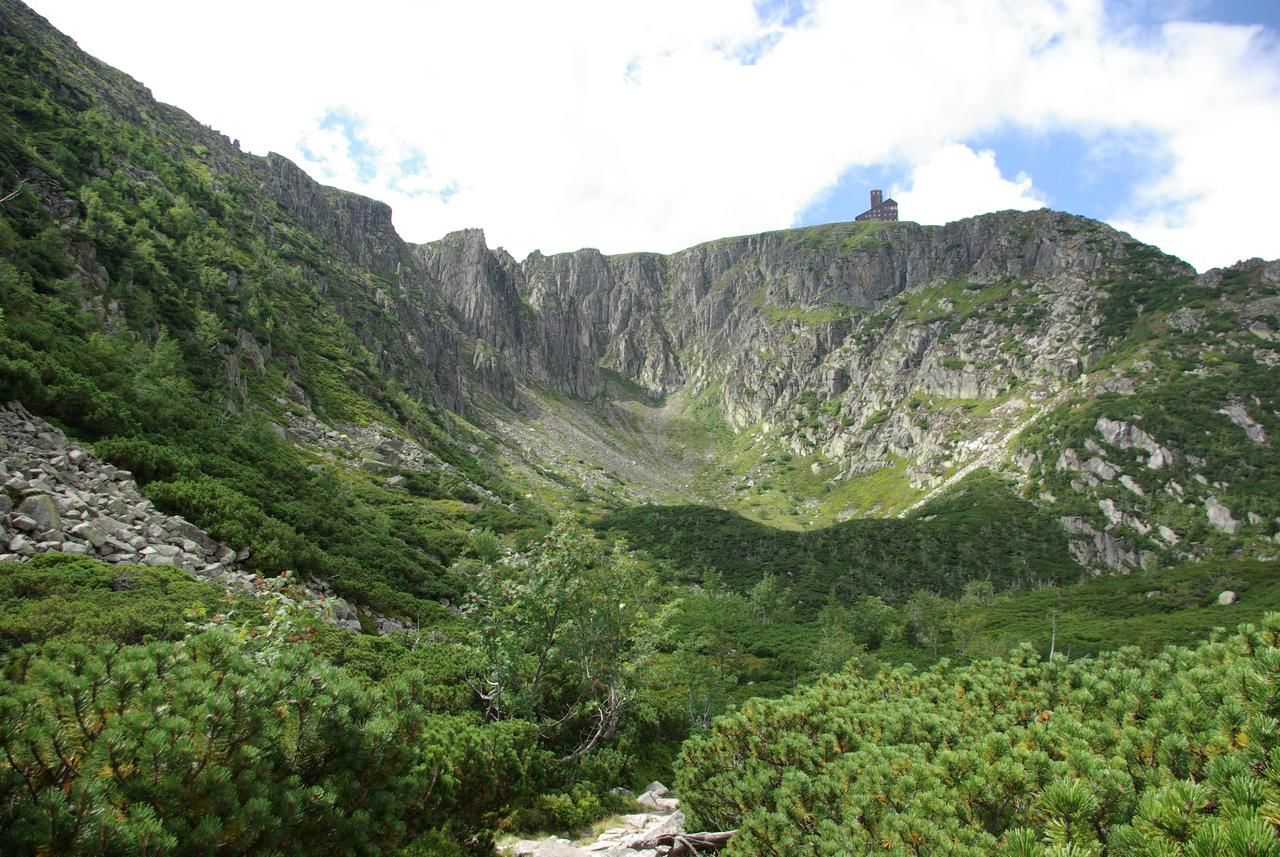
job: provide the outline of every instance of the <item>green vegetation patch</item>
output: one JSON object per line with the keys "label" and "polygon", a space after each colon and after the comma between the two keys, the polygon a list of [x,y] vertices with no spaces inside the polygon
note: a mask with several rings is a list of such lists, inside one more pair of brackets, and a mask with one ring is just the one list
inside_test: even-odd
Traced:
{"label": "green vegetation patch", "polygon": [[[1071,490],[1072,472],[1055,468],[1059,451],[1072,447],[1083,454],[1086,442],[1103,443],[1095,427],[1099,418],[1129,422],[1175,452],[1174,461],[1156,472],[1146,467],[1144,451],[1105,448],[1106,459],[1149,487],[1148,497],[1123,500],[1134,503],[1148,525],[1168,525],[1186,541],[1211,548],[1225,544],[1224,534],[1211,527],[1200,504],[1184,505],[1162,488],[1172,481],[1194,498],[1198,492],[1214,494],[1242,523],[1239,531],[1270,535],[1280,510],[1280,448],[1274,439],[1265,444],[1251,441],[1244,430],[1218,412],[1227,402],[1242,402],[1248,413],[1272,437],[1280,433],[1280,422],[1273,413],[1280,405],[1280,370],[1258,363],[1248,354],[1233,355],[1212,373],[1187,371],[1197,364],[1195,353],[1179,355],[1162,380],[1141,384],[1134,395],[1105,394],[1090,402],[1068,402],[1044,417],[1018,439],[1020,449],[1046,451],[1032,473],[1059,501],[1064,513],[1094,515],[1093,501]],[[1195,477],[1198,473],[1218,484],[1202,489]],[[1249,524],[1250,512],[1259,523]]]}
{"label": "green vegetation patch", "polygon": [[888,464],[869,473],[856,476],[835,483],[823,503],[823,507],[838,514],[866,517],[870,516],[885,517],[896,514],[920,499],[923,491],[912,486],[906,471],[907,463],[905,459],[895,459]]}
{"label": "green vegetation patch", "polygon": [[1108,295],[1100,307],[1104,322],[1096,329],[1099,336],[1110,339],[1134,341],[1151,335],[1151,321],[1157,317],[1157,310],[1173,309],[1193,290],[1194,272],[1184,263],[1154,247],[1136,243],[1127,246],[1121,261],[1121,269],[1108,290]]}
{"label": "green vegetation patch", "polygon": [[930,669],[899,668],[868,676],[841,674],[781,699],[754,701],[716,720],[710,730],[685,742],[675,784],[694,829],[734,829],[733,853],[747,855],[947,854],[962,857],[1104,854],[1133,857],[1161,854],[1275,854],[1276,836],[1270,807],[1280,794],[1280,742],[1273,723],[1280,656],[1280,617],[1272,613],[1263,623],[1191,648],[1170,648],[1153,657],[1133,647],[1086,660],[1044,659],[1024,648],[1005,658],[957,668],[943,662]]}
{"label": "green vegetation patch", "polygon": [[783,321],[793,321],[812,325],[836,322],[859,317],[869,311],[863,308],[847,304],[836,303],[824,306],[811,308],[782,306],[771,304],[763,305],[763,312],[770,323],[777,323]]}
{"label": "green vegetation patch", "polygon": [[[969,621],[980,640],[969,644],[969,652],[1003,653],[1019,643],[1030,643],[1047,656],[1051,645],[1058,651],[1076,659],[1127,646],[1138,646],[1151,653],[1168,644],[1190,644],[1208,635],[1214,628],[1258,620],[1267,612],[1280,611],[1280,562],[1208,561],[1153,572],[1103,576],[1077,584],[1010,593],[987,605],[958,607],[958,618]],[[1219,605],[1217,596],[1224,591],[1234,592],[1238,600],[1232,605]]]}
{"label": "green vegetation patch", "polygon": [[808,249],[823,252],[835,251],[840,255],[858,252],[869,252],[877,249],[884,244],[883,233],[900,227],[898,223],[886,221],[862,221],[826,224],[791,230],[789,235]]}
{"label": "green vegetation patch", "polygon": [[395,852],[420,836],[486,840],[493,820],[528,784],[532,767],[540,758],[532,725],[515,721],[483,726],[474,715],[437,714],[429,709],[421,675],[411,671],[380,684],[317,658],[302,641],[307,631],[279,617],[273,623],[243,628],[213,627],[180,639],[119,646],[53,642],[0,662],[0,745],[7,763],[0,772],[0,829],[10,852],[72,854],[253,852],[358,854]]}
{"label": "green vegetation patch", "polygon": [[173,567],[113,566],[94,560],[57,553],[35,555],[29,563],[0,563],[0,657],[21,646],[55,640],[80,643],[107,640],[122,644],[181,639],[189,630],[189,621],[209,615],[225,597],[224,589],[195,579]]}
{"label": "green vegetation patch", "polygon": [[1068,554],[1065,534],[1054,519],[1016,495],[1011,488],[996,477],[977,473],[941,499],[932,501],[910,518],[853,520],[809,532],[786,531],[752,521],[731,512],[699,506],[664,507],[644,506],[612,513],[599,520],[598,529],[627,538],[630,543],[673,565],[686,580],[699,580],[708,568],[717,571],[730,589],[745,593],[768,572],[791,589],[799,614],[814,616],[833,586],[842,599],[877,593],[888,600],[903,599],[918,588],[957,595],[969,579],[992,579],[1000,589],[1050,580],[1075,582],[1082,572]]}
{"label": "green vegetation patch", "polygon": [[953,280],[941,285],[911,290],[905,297],[905,319],[920,323],[929,323],[947,318],[958,324],[981,308],[996,304],[1006,310],[1015,284],[1010,281],[988,284],[981,284],[958,280]]}

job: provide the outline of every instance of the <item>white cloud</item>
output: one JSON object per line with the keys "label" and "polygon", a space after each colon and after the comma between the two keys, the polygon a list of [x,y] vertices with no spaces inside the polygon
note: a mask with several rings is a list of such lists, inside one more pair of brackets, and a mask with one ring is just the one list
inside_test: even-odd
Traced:
{"label": "white cloud", "polygon": [[[1113,27],[1117,11],[1098,0],[931,0],[893,3],[819,0],[794,28],[757,18],[751,0],[650,0],[644,3],[369,0],[363,3],[227,1],[213,5],[154,0],[30,0],[91,52],[147,82],[161,99],[177,104],[256,151],[277,150],[298,160],[315,176],[390,202],[404,237],[420,242],[464,226],[483,226],[490,240],[520,255],[536,247],[551,252],[592,245],[611,252],[641,249],[672,250],[702,239],[785,226],[851,168],[890,162],[916,165],[911,192],[940,212],[950,191],[929,166],[949,151],[962,162],[986,200],[1035,199],[1032,188],[983,168],[983,155],[961,158],[947,144],[998,128],[1151,136],[1170,165],[1113,219],[1200,266],[1229,263],[1242,254],[1280,256],[1280,234],[1262,204],[1280,197],[1280,171],[1267,145],[1280,138],[1280,63],[1270,34],[1251,28],[1175,23],[1155,32]],[[321,124],[335,110],[356,119],[370,160],[359,170],[341,133]]]}
{"label": "white cloud", "polygon": [[1241,29],[1205,26],[1168,25],[1164,65],[1187,70],[1197,89],[1183,95],[1187,103],[1179,112],[1172,102],[1163,120],[1153,116],[1148,121],[1151,126],[1163,129],[1170,164],[1166,172],[1144,187],[1112,220],[1118,227],[1181,256],[1202,269],[1253,256],[1280,257],[1280,229],[1276,228],[1275,200],[1280,199],[1280,164],[1275,156],[1280,134],[1280,64],[1274,55],[1260,52]]}
{"label": "white cloud", "polygon": [[952,143],[943,146],[925,160],[917,163],[911,171],[909,188],[893,187],[891,194],[911,219],[921,223],[939,224],[985,212],[1010,209],[1029,210],[1044,207],[1045,201],[1032,187],[1032,178],[1020,172],[1012,182],[1001,175],[994,152],[988,149],[976,152],[964,144]]}

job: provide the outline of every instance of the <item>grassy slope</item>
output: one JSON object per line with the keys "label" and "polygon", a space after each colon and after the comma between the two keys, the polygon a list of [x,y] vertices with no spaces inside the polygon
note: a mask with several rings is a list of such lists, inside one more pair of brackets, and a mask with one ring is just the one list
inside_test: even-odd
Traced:
{"label": "grassy slope", "polygon": [[[1247,262],[1199,281],[1164,276],[1145,252],[1135,252],[1130,271],[1112,289],[1107,318],[1099,329],[1115,336],[1115,344],[1093,368],[1088,380],[1097,390],[1058,407],[1019,439],[1019,452],[1035,457],[1030,469],[1033,490],[1049,498],[1054,514],[1084,517],[1141,550],[1212,560],[1226,555],[1270,556],[1280,529],[1280,448],[1274,438],[1280,430],[1280,357],[1272,331],[1280,321],[1275,285],[1263,279],[1261,264]],[[1143,449],[1120,450],[1106,444],[1096,426],[1100,418],[1131,423],[1174,452],[1173,460],[1158,468],[1148,467]],[[1130,480],[1128,488],[1116,479],[1081,487],[1081,474],[1058,465],[1061,452],[1073,448],[1083,460],[1098,455]],[[1229,508],[1237,523],[1232,534],[1211,525],[1206,510],[1211,498]],[[1267,439],[1252,438],[1222,412],[1227,407],[1241,407]],[[1106,384],[1114,374],[1136,380],[1133,391],[1107,392]],[[1108,525],[1099,509],[1109,502],[1125,516],[1124,523]],[[1176,548],[1169,552],[1167,531],[1176,535]]]}

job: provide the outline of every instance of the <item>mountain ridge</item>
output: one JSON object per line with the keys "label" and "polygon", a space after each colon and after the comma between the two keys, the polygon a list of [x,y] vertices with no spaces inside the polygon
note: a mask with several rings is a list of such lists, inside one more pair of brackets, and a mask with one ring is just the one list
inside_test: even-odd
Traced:
{"label": "mountain ridge", "polygon": [[[906,514],[982,467],[1004,471],[1032,501],[1060,510],[1086,566],[1115,569],[1138,567],[1144,555],[1181,554],[1150,517],[1184,541],[1171,506],[1153,513],[1131,507],[1147,493],[1111,496],[1108,484],[1128,474],[1094,455],[1112,479],[1059,480],[1044,469],[1036,426],[1049,413],[1139,391],[1137,352],[1167,348],[1165,319],[1188,294],[1235,317],[1231,302],[1214,296],[1213,283],[1247,269],[1255,298],[1273,288],[1265,264],[1197,274],[1191,267],[1098,222],[1056,211],[996,212],[938,226],[897,223],[837,223],[713,240],[670,254],[530,253],[523,261],[487,246],[482,229],[460,230],[421,245],[400,240],[387,204],[321,185],[282,155],[253,156],[176,108],[156,104],[144,86],[88,57],[22,5],[8,2],[2,32],[43,46],[52,56],[32,59],[29,75],[77,111],[151,134],[196,187],[163,191],[180,209],[198,196],[197,216],[223,217],[232,198],[244,217],[228,234],[253,237],[278,261],[267,276],[287,279],[337,315],[371,361],[360,384],[371,391],[388,378],[447,423],[473,423],[499,461],[540,503],[602,510],[640,501],[708,502],[760,520],[805,528],[854,517]],[[333,368],[247,316],[244,262],[230,259],[201,267],[218,286],[200,298],[222,327],[219,357],[234,409],[251,400],[281,426],[292,408],[306,418],[333,409]],[[60,189],[111,175],[126,195],[148,186],[181,187],[168,178],[90,153],[68,163],[65,183],[29,167],[26,175],[66,235],[91,225],[95,189],[70,194]],[[132,262],[112,272],[99,263],[106,238],[91,234],[69,243],[79,277],[90,291],[109,292],[136,275]],[[1242,407],[1265,431],[1275,408],[1231,403],[1228,389],[1208,410]],[[265,400],[246,386],[279,363],[283,386]],[[1273,514],[1261,503],[1251,532],[1270,541]],[[172,328],[185,338],[196,325],[188,313]],[[102,303],[127,316],[130,306],[110,296]],[[1262,354],[1271,354],[1270,341],[1248,333]]]}

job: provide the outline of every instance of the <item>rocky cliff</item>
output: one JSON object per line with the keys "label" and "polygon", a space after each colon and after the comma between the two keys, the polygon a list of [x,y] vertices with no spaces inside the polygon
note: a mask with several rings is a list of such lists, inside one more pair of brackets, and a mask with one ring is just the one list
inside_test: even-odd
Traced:
{"label": "rocky cliff", "polygon": [[[1082,565],[1121,570],[1221,549],[1222,535],[1267,552],[1280,523],[1260,484],[1212,478],[1237,473],[1242,459],[1260,477],[1278,466],[1267,437],[1277,413],[1276,295],[1280,265],[1253,262],[1198,277],[1189,266],[1094,221],[1046,211],[986,215],[936,228],[909,224],[836,224],[712,242],[668,256],[637,254],[609,258],[589,250],[514,263],[504,254],[480,254],[475,232],[450,236],[424,253],[443,254],[465,242],[477,277],[455,272],[441,294],[463,331],[490,347],[498,368],[524,389],[527,418],[498,418],[514,436],[590,486],[596,471],[621,473],[659,499],[692,497],[803,525],[867,514],[905,514],[981,467],[1008,471],[1035,501],[1060,511]],[[1063,446],[1063,426],[1083,421],[1098,437]],[[1187,493],[1181,482],[1143,487],[1154,470],[1212,489]],[[1139,472],[1101,454],[1102,448],[1143,453]],[[1167,426],[1165,437],[1137,427],[1145,419]],[[1251,448],[1245,453],[1230,434],[1242,425]],[[571,398],[558,401],[539,392],[538,381]],[[1229,510],[1252,508],[1246,527]]]}
{"label": "rocky cliff", "polygon": [[[513,377],[537,376],[569,395],[589,399],[602,393],[601,367],[641,384],[656,397],[690,385],[697,390],[718,376],[737,371],[752,374],[746,353],[792,321],[849,321],[910,288],[962,279],[969,283],[1091,281],[1114,269],[1132,240],[1098,224],[1056,213],[1021,214],[1009,212],[930,228],[910,223],[836,224],[710,242],[669,256],[639,253],[609,258],[593,250],[547,256],[536,252],[519,265],[502,251],[488,251],[481,232],[471,229],[413,249],[424,265],[421,288],[442,298],[461,329],[491,346]],[[851,324],[833,327],[825,348],[834,349],[847,337]],[[769,404],[746,397],[732,402],[756,412]]]}

